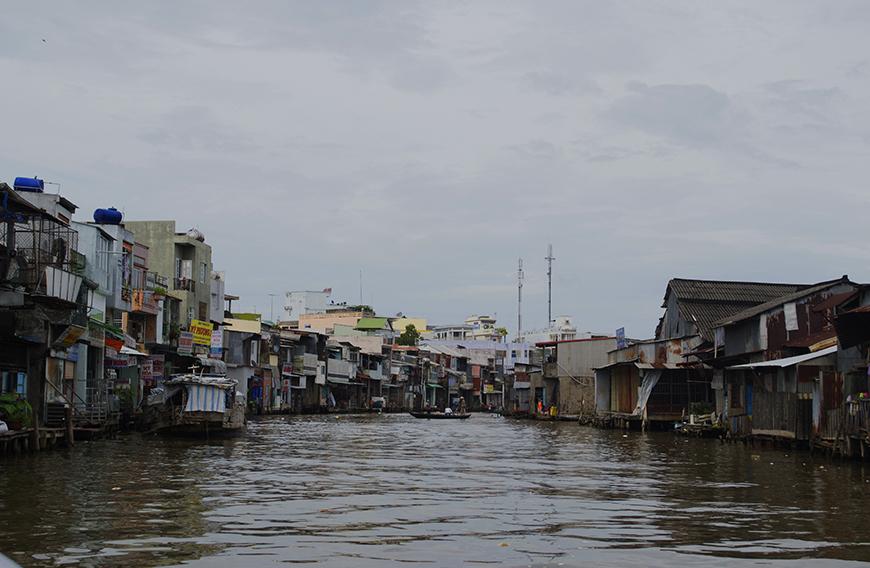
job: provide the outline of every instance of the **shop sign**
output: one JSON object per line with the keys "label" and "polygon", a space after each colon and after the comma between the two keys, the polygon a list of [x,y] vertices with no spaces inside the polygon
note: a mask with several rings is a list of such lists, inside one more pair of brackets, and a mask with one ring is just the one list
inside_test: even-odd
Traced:
{"label": "shop sign", "polygon": [[193,343],[198,345],[211,346],[213,327],[210,322],[206,322],[194,319],[190,322],[189,331],[193,336]]}
{"label": "shop sign", "polygon": [[214,329],[211,335],[210,345],[210,349],[209,354],[214,357],[220,357],[222,353],[223,334],[221,329]]}
{"label": "shop sign", "polygon": [[180,332],[178,342],[178,347],[177,352],[181,355],[191,355],[193,351],[193,347],[194,337],[193,333],[189,332]]}
{"label": "shop sign", "polygon": [[153,355],[148,358],[152,364],[152,375],[154,379],[158,381],[164,379],[165,355]]}

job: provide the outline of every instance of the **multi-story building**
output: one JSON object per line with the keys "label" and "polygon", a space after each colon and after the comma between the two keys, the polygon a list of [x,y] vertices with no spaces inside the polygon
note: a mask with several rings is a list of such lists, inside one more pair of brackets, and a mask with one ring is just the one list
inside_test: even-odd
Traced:
{"label": "multi-story building", "polygon": [[581,339],[590,338],[592,334],[586,333],[582,337],[578,337],[576,324],[575,326],[572,316],[561,315],[555,317],[550,326],[544,329],[528,331],[523,333],[522,340],[528,343],[533,344],[544,342],[571,341],[575,339]]}
{"label": "multi-story building", "polygon": [[325,313],[313,313],[303,314],[299,316],[297,328],[301,330],[308,330],[326,334],[334,334],[336,326],[346,326],[351,328],[355,328],[361,319],[374,315],[370,312],[352,307],[350,308],[335,310],[330,310]]}
{"label": "multi-story building", "polygon": [[107,333],[119,340],[124,339],[121,330],[107,324],[107,307],[112,294],[112,285],[116,278],[110,272],[120,270],[117,259],[113,263],[109,253],[112,249],[114,238],[100,227],[92,224],[73,222],[79,237],[79,252],[85,256],[86,260],[83,276],[90,285],[88,292],[88,331],[79,349],[74,388],[77,400],[82,404],[96,404],[96,401],[106,397],[108,392],[104,373],[105,339]]}
{"label": "multi-story building", "polygon": [[442,341],[458,341],[463,340],[469,337],[472,331],[472,325],[459,324],[457,325],[451,325],[433,326],[424,334],[424,338]]}
{"label": "multi-story building", "polygon": [[195,229],[184,232],[177,232],[175,220],[165,221],[129,221],[124,225],[135,234],[135,239],[150,248],[150,268],[160,274],[171,276],[169,282],[172,293],[179,301],[179,323],[182,328],[188,328],[192,320],[209,321],[211,312],[211,297],[212,251],[201,232]]}
{"label": "multi-story building", "polygon": [[488,315],[472,315],[465,319],[465,324],[471,327],[470,332],[466,338],[477,340],[502,341],[503,337],[496,328],[496,318]]}
{"label": "multi-story building", "polygon": [[285,314],[285,319],[289,321],[299,321],[300,315],[311,314],[321,314],[326,312],[329,307],[329,302],[332,292],[332,288],[326,288],[321,291],[290,291],[285,293],[285,302],[283,307]]}
{"label": "multi-story building", "polygon": [[429,339],[443,341],[457,341],[466,339],[484,341],[502,341],[503,337],[499,332],[496,326],[496,318],[486,315],[472,315],[465,319],[464,324],[453,325],[433,326],[423,337]]}
{"label": "multi-story building", "polygon": [[[40,180],[30,180],[31,184],[22,183],[21,190],[15,191],[6,184],[0,184],[0,198],[2,202],[0,233],[0,393],[16,393],[32,406],[34,419],[40,424],[67,425],[71,434],[74,408],[68,401],[73,400],[80,340],[88,331],[87,304],[89,287],[84,283],[85,258],[78,251],[78,233],[68,224],[77,207],[60,195],[45,195]],[[29,426],[23,423],[10,425],[11,431]]]}
{"label": "multi-story building", "polygon": [[212,272],[210,283],[210,320],[214,323],[219,325],[223,323],[225,310],[224,308],[226,296],[225,291],[226,287],[225,282],[225,272]]}

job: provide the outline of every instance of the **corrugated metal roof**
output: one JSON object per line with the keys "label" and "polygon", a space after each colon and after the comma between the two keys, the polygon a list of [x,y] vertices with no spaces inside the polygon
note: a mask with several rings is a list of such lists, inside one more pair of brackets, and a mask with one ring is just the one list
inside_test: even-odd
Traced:
{"label": "corrugated metal roof", "polygon": [[[756,304],[766,302],[809,286],[805,284],[798,284],[732,281],[700,280],[673,278],[668,285],[668,293],[673,292],[679,301],[727,302]],[[667,292],[665,302],[662,307],[666,307]]]}
{"label": "corrugated metal roof", "polygon": [[667,307],[670,294],[675,295],[680,314],[683,318],[696,324],[701,335],[708,340],[712,340],[712,331],[718,322],[744,310],[808,287],[804,284],[701,280],[674,278],[669,281],[662,307]]}
{"label": "corrugated metal roof", "polygon": [[716,322],[716,326],[721,326],[728,325],[742,321],[763,313],[779,306],[828,289],[840,284],[851,284],[846,275],[839,279],[821,282],[794,292],[744,310],[722,319]]}
{"label": "corrugated metal roof", "polygon": [[833,346],[816,352],[780,359],[744,364],[728,367],[728,369],[739,370],[768,367],[779,368],[789,367],[794,365],[830,355],[837,352],[839,346]]}

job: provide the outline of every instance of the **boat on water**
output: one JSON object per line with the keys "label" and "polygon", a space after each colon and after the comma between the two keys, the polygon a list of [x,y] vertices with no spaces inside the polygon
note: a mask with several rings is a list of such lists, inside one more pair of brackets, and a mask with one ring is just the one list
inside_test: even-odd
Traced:
{"label": "boat on water", "polygon": [[467,413],[463,414],[456,413],[432,412],[423,411],[417,412],[412,412],[409,413],[414,417],[420,419],[452,419],[461,420],[470,418],[471,415]]}
{"label": "boat on water", "polygon": [[237,382],[224,374],[206,373],[195,369],[188,373],[174,376],[152,391],[146,402],[146,431],[162,434],[197,435],[217,435],[238,432],[245,426],[245,407],[244,400],[237,391]]}

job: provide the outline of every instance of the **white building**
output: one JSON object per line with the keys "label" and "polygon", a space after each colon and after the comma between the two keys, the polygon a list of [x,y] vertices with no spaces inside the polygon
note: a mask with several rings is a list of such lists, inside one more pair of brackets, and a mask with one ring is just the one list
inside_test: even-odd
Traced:
{"label": "white building", "polygon": [[298,321],[300,315],[311,314],[326,313],[332,292],[332,288],[326,288],[321,291],[294,291],[286,292],[285,297],[284,310],[286,319],[292,321]]}
{"label": "white building", "polygon": [[[540,342],[557,341],[566,341],[578,339],[577,328],[573,321],[573,317],[561,315],[556,317],[550,326],[546,329],[524,332],[521,340],[530,344],[535,344]],[[586,335],[591,337],[591,334]]]}
{"label": "white building", "polygon": [[215,323],[222,324],[224,320],[225,292],[225,272],[212,271],[210,282],[210,320]]}
{"label": "white building", "polygon": [[499,342],[503,340],[502,336],[496,331],[496,319],[488,315],[472,315],[465,319],[465,323],[456,325],[432,326],[428,332],[424,334],[424,339],[428,339],[440,341],[458,341],[465,340],[488,341],[494,341]]}
{"label": "white building", "polygon": [[465,324],[471,327],[471,332],[468,338],[476,340],[491,341],[502,341],[502,336],[496,332],[496,318],[488,315],[472,315],[465,319]]}

